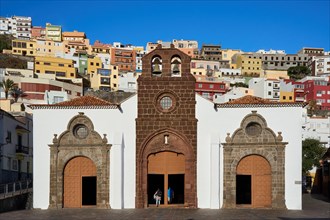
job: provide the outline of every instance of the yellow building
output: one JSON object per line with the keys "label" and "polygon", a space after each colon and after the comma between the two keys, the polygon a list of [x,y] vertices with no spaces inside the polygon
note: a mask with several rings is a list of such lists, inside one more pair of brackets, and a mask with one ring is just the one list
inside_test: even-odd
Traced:
{"label": "yellow building", "polygon": [[219,71],[220,67],[220,65],[219,61],[204,60],[198,59],[192,59],[191,62],[190,66],[191,66],[190,70],[192,75],[197,75],[206,76],[204,75],[210,76],[214,76],[217,71]]}
{"label": "yellow building", "polygon": [[244,76],[251,76],[258,77],[261,75],[262,67],[262,60],[258,58],[250,58],[246,56],[242,55],[238,55],[237,58],[236,62],[237,68],[241,68],[241,74]]}
{"label": "yellow building", "polygon": [[41,57],[37,56],[36,58],[35,56],[35,73],[40,74],[48,74],[54,77],[59,78],[76,78],[76,70],[74,66],[74,61],[72,60],[55,57]]}
{"label": "yellow building", "polygon": [[30,40],[19,39],[15,39],[13,40],[12,41],[12,54],[16,55],[27,56],[35,56],[36,54],[36,50],[35,46],[36,44],[34,41]]}
{"label": "yellow building", "polygon": [[92,56],[88,57],[88,63],[87,70],[87,74],[91,74],[90,75],[94,73],[97,73],[97,69],[102,68],[102,61],[100,57],[95,57]]}
{"label": "yellow building", "polygon": [[63,42],[53,41],[54,40],[37,39],[36,42],[36,56],[44,56],[53,57],[64,54],[65,50]]}
{"label": "yellow building", "polygon": [[112,91],[117,91],[118,89],[118,67],[116,66],[111,65],[109,69],[100,68],[96,68],[96,71],[92,73],[90,73],[90,77],[91,87],[92,88],[95,90]]}
{"label": "yellow building", "polygon": [[294,91],[290,92],[291,91],[280,91],[280,102],[294,102]]}
{"label": "yellow building", "polygon": [[241,54],[242,52],[241,50],[237,49],[224,49],[220,50],[222,51],[222,60],[226,60],[229,61],[230,66],[232,63],[232,57],[236,54]]}

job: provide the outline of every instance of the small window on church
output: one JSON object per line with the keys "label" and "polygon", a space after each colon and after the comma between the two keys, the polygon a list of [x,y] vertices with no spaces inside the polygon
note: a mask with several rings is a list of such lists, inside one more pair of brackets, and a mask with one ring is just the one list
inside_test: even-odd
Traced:
{"label": "small window on church", "polygon": [[257,136],[261,134],[262,128],[260,124],[256,122],[251,122],[246,126],[245,131],[248,136]]}
{"label": "small window on church", "polygon": [[75,126],[73,130],[73,132],[74,136],[80,139],[83,139],[87,137],[88,133],[88,129],[85,125],[81,124],[79,124]]}
{"label": "small window on church", "polygon": [[162,98],[161,97],[160,104],[162,108],[162,109],[167,110],[171,108],[173,103],[171,98],[168,96],[166,96]]}

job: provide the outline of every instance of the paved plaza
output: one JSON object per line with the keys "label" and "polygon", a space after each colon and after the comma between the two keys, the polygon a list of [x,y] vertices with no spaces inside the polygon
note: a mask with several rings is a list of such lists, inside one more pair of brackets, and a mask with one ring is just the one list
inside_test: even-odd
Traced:
{"label": "paved plaza", "polygon": [[205,219],[209,220],[216,219],[272,219],[289,220],[298,219],[302,220],[311,219],[330,219],[330,202],[326,200],[323,196],[311,194],[303,194],[303,211],[278,210],[260,209],[256,210],[246,209],[223,209],[219,210],[209,209],[184,209],[158,208],[138,209],[110,210],[86,208],[84,209],[72,209],[50,210],[25,210],[9,212],[0,214],[0,219],[7,220],[22,219],[26,220],[63,219],[68,219],[72,220],[77,219],[91,219],[95,220],[100,219],[124,219],[128,220],[143,219],[153,219],[162,220],[177,219],[190,220]]}

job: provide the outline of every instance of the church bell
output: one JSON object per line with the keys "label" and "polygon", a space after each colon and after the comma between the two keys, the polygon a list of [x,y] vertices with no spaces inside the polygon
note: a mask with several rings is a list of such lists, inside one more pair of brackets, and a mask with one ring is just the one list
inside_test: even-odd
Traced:
{"label": "church bell", "polygon": [[159,64],[154,64],[153,67],[153,72],[154,74],[158,74],[161,73],[160,66],[159,68]]}

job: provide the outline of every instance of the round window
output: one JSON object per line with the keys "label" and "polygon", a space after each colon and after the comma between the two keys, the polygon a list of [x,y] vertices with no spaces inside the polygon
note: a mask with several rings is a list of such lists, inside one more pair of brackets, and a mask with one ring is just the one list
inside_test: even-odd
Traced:
{"label": "round window", "polygon": [[260,124],[255,122],[250,122],[246,127],[246,129],[245,130],[247,135],[252,136],[257,136],[261,134],[262,128]]}
{"label": "round window", "polygon": [[165,96],[161,98],[160,101],[160,105],[163,110],[167,110],[171,108],[173,106],[173,102],[171,98],[172,97],[167,96]]}
{"label": "round window", "polygon": [[86,138],[88,134],[88,130],[86,126],[81,124],[79,124],[75,126],[73,132],[75,137],[82,139]]}

